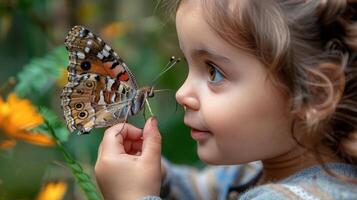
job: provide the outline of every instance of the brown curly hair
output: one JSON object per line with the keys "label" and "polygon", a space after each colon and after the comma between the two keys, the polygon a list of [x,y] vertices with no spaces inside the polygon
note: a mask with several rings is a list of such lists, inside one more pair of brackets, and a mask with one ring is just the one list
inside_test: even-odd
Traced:
{"label": "brown curly hair", "polygon": [[[356,56],[357,44],[357,1],[351,0],[248,0],[234,6],[231,0],[201,0],[206,11],[205,16],[208,23],[215,32],[229,43],[254,55],[268,68],[276,86],[282,88],[284,93],[291,98],[291,111],[295,117],[292,133],[298,144],[315,152],[316,157],[319,158],[318,147],[327,146],[333,150],[340,159],[351,164],[357,164],[357,60]],[[166,0],[166,7],[169,13],[175,13],[182,0]],[[303,135],[294,132],[296,124],[304,128]]]}

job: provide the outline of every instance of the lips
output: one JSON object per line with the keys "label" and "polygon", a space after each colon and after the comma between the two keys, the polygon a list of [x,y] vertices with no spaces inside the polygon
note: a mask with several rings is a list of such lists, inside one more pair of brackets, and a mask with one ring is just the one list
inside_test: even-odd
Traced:
{"label": "lips", "polygon": [[191,137],[195,140],[199,141],[203,141],[207,139],[208,139],[209,136],[210,138],[211,133],[209,131],[202,129],[196,127],[199,127],[191,124],[193,123],[190,123],[185,117],[184,122],[190,129],[191,127]]}
{"label": "lips", "polygon": [[199,141],[203,141],[207,139],[208,139],[209,135],[210,137],[210,132],[206,131],[196,130],[198,129],[191,128],[191,137],[195,140]]}

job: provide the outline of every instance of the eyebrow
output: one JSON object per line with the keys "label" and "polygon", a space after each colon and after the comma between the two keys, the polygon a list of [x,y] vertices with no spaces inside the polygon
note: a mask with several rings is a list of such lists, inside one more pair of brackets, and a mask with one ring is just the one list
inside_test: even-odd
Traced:
{"label": "eyebrow", "polygon": [[218,54],[208,49],[204,48],[202,49],[197,49],[193,50],[192,55],[195,56],[201,57],[202,56],[207,56],[213,58],[213,59],[222,61],[227,62],[231,62],[231,60],[226,57],[222,56],[223,55],[218,55]]}

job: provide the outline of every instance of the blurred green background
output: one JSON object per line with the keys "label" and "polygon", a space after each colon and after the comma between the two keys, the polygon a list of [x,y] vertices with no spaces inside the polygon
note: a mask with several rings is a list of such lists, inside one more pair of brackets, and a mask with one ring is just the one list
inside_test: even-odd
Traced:
{"label": "blurred green background", "polygon": [[[168,62],[171,56],[181,57],[178,45],[173,21],[165,14],[165,10],[158,1],[148,0],[56,0],[0,0],[0,75],[1,97],[5,102],[9,93],[15,92],[19,97],[30,100],[37,108],[45,111],[44,117],[51,122],[56,121],[55,130],[59,132],[60,137],[66,148],[75,159],[81,164],[85,171],[93,177],[93,169],[97,155],[97,149],[105,129],[98,129],[87,135],[69,135],[64,127],[59,99],[65,78],[63,74],[68,64],[68,56],[63,44],[65,36],[72,26],[79,24],[86,27],[106,41],[126,62],[135,75],[139,85],[143,86],[149,84]],[[84,195],[75,182],[70,170],[66,164],[60,151],[55,147],[44,147],[30,144],[25,141],[17,141],[16,146],[0,150],[0,199],[36,199],[41,188],[45,183],[53,181],[63,181],[68,184],[64,199],[85,199]],[[183,124],[183,110],[175,101],[175,92],[183,82],[187,72],[185,63],[181,62],[157,81],[157,89],[170,89],[170,91],[156,94],[150,101],[154,113],[158,119],[161,132],[163,136],[163,155],[173,162],[194,165],[199,165],[196,155],[194,142],[190,139],[189,131]],[[144,115],[139,114],[128,121],[142,128],[144,124]],[[5,140],[7,135],[0,125],[0,141]],[[9,80],[16,80],[15,84],[9,84]]]}

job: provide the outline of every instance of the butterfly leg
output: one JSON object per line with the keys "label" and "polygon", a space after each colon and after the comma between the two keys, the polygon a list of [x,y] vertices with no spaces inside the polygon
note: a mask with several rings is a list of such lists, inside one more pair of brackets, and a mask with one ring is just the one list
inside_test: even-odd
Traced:
{"label": "butterfly leg", "polygon": [[145,99],[147,106],[148,104],[148,108],[151,116],[155,116],[154,115],[150,106],[148,99],[147,98]]}
{"label": "butterfly leg", "polygon": [[121,134],[121,133],[124,129],[126,123],[128,119],[129,113],[131,109],[131,105],[132,107],[131,102],[128,106],[127,112],[125,116],[121,130],[114,136],[116,136],[120,134]]}

